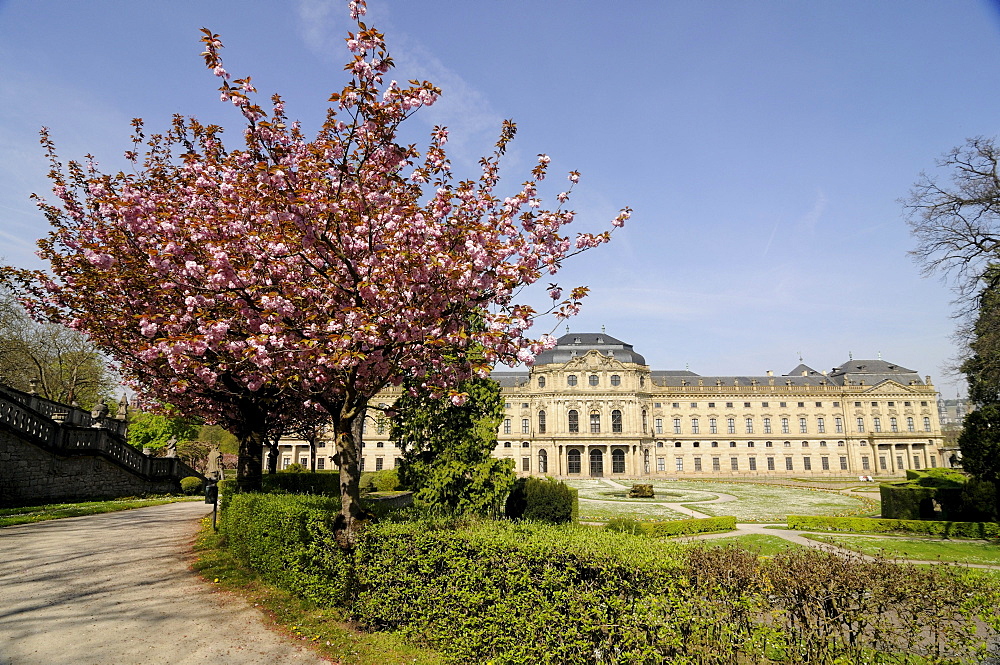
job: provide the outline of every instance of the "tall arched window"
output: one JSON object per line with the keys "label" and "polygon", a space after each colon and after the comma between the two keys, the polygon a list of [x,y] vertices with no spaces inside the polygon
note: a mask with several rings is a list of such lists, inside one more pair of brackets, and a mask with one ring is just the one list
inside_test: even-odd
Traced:
{"label": "tall arched window", "polygon": [[643,435],[647,433],[648,426],[647,419],[647,411],[644,409],[641,414],[641,423]]}
{"label": "tall arched window", "polygon": [[543,410],[538,412],[538,432],[542,434],[546,433],[546,412]]}
{"label": "tall arched window", "polygon": [[568,431],[571,433],[579,433],[579,416],[578,411],[574,410],[570,410],[568,413]]}
{"label": "tall arched window", "polygon": [[547,453],[544,449],[538,451],[538,455],[537,468],[539,473],[547,473]]}
{"label": "tall arched window", "polygon": [[593,477],[598,477],[603,476],[603,454],[601,450],[597,449],[592,449],[589,456],[590,460],[590,475]]}
{"label": "tall arched window", "polygon": [[612,421],[612,433],[620,433],[623,431],[622,422],[622,412],[616,409],[612,411],[611,417]]}
{"label": "tall arched window", "polygon": [[600,414],[597,410],[590,412],[590,433],[600,433],[601,430],[600,425]]}
{"label": "tall arched window", "polygon": [[646,474],[650,473],[650,450],[646,449],[643,456],[644,458],[644,470]]}
{"label": "tall arched window", "polygon": [[625,473],[625,452],[619,448],[612,451],[612,472],[618,474]]}
{"label": "tall arched window", "polygon": [[539,376],[538,379],[538,387],[540,388],[544,388],[545,386],[546,380],[544,376]]}
{"label": "tall arched window", "polygon": [[570,449],[567,454],[567,472],[570,474],[581,474],[581,454],[579,449]]}

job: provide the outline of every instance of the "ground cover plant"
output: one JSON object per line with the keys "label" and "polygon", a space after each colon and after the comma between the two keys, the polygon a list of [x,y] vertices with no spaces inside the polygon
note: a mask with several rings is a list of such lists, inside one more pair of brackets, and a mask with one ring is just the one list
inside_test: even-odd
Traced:
{"label": "ground cover plant", "polygon": [[713,516],[735,516],[739,522],[784,522],[787,514],[823,515],[838,516],[878,514],[878,503],[868,498],[847,495],[837,491],[808,487],[798,487],[758,483],[739,483],[711,481],[688,481],[668,482],[660,481],[655,484],[658,489],[694,489],[734,497],[735,500],[717,503],[684,504],[689,508]]}
{"label": "ground cover plant", "polygon": [[132,497],[110,500],[47,504],[39,506],[0,508],[0,527],[64,518],[104,513],[165,504],[180,501],[199,500],[201,499],[184,496],[158,496],[145,498]]}
{"label": "ground cover plant", "polygon": [[[350,557],[315,559],[315,553],[338,551],[331,530],[333,511],[314,496],[236,494],[223,516],[223,533],[244,539],[233,551],[241,560],[282,547],[280,560],[255,560],[280,585],[301,584],[300,590],[324,605],[340,607],[367,629],[398,631],[441,652],[449,662],[657,663],[666,662],[885,662],[978,662],[984,642],[999,628],[1000,589],[947,568],[902,566],[883,559],[855,560],[810,548],[791,549],[766,559],[739,547],[695,546],[571,525],[418,518],[411,511],[364,528]],[[277,567],[294,568],[305,583],[296,582]]]}
{"label": "ground cover plant", "polygon": [[835,536],[825,535],[805,535],[810,539],[833,544],[869,555],[881,554],[893,558],[930,561],[936,560],[969,564],[979,564],[1000,566],[1000,543],[987,541],[965,541],[943,540],[935,538],[922,538],[886,536],[876,537],[839,534]]}

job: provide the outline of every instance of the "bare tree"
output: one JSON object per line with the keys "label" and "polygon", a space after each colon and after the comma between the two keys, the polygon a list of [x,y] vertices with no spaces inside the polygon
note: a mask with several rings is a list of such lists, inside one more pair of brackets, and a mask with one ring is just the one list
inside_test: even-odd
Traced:
{"label": "bare tree", "polygon": [[1000,261],[1000,153],[994,138],[976,137],[953,149],[937,161],[938,168],[949,173],[945,179],[923,172],[904,203],[911,231],[917,241],[917,246],[911,253],[926,275],[939,275],[951,282],[956,291],[960,317],[978,310],[977,297],[983,286],[983,279],[990,265]]}

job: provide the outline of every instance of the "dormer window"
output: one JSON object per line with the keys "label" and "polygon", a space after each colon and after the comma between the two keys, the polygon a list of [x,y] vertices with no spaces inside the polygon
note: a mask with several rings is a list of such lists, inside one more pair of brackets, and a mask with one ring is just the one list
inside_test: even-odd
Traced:
{"label": "dormer window", "polygon": [[575,344],[580,344],[582,343],[582,339],[580,337],[577,337],[573,339]]}
{"label": "dormer window", "polygon": [[603,338],[599,337],[596,339],[596,343],[599,344],[603,344],[604,342]]}

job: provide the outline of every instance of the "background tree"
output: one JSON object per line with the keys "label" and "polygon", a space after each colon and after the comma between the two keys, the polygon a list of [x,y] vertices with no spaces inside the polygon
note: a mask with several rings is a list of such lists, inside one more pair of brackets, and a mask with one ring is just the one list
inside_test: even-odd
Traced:
{"label": "background tree", "polygon": [[81,407],[88,410],[101,401],[114,402],[114,389],[118,386],[117,378],[100,352],[81,334],[62,325],[37,323],[24,310],[8,290],[0,288],[0,382],[22,391],[36,390],[42,397],[66,404],[76,403]]}
{"label": "background tree", "polygon": [[[548,335],[531,339],[526,333],[540,314],[575,315],[587,289],[549,289],[553,304],[542,312],[514,300],[524,287],[558,271],[565,259],[609,241],[611,232],[563,235],[576,214],[565,207],[570,191],[559,192],[555,209],[542,209],[538,186],[546,176],[550,158],[541,154],[527,181],[510,197],[497,196],[500,161],[516,129],[505,121],[495,152],[482,160],[478,180],[455,180],[445,152],[447,129],[435,128],[425,153],[396,142],[400,124],[422,107],[435,103],[440,91],[429,82],[383,82],[392,65],[382,34],[359,21],[364,2],[351,2],[359,31],[348,35],[350,83],[329,98],[333,105],[314,140],[306,139],[299,124],[288,120],[281,99],[274,95],[270,117],[250,99],[255,90],[249,78],[233,80],[222,66],[220,37],[205,30],[205,63],[222,79],[222,100],[236,105],[246,122],[244,149],[225,149],[219,127],[176,116],[169,131],[146,138],[141,120],[135,120],[134,173],[101,174],[92,158],[63,167],[46,132],[43,137],[58,205],[39,201],[54,230],[39,244],[50,271],[15,271],[13,277],[32,302],[36,315],[83,330],[116,360],[138,391],[231,430],[241,441],[238,481],[245,490],[259,487],[264,441],[291,405],[306,402],[323,407],[331,416],[341,480],[342,510],[337,526],[349,545],[353,521],[365,515],[358,498],[360,431],[369,400],[382,389],[410,377],[430,393],[465,399],[454,386],[473,375],[486,376],[495,362],[527,362],[556,341]],[[468,330],[470,313],[485,312],[482,330]],[[631,212],[624,208],[611,224],[621,227]],[[486,353],[469,356],[470,347]]]}
{"label": "background tree", "polygon": [[415,498],[426,503],[434,510],[448,514],[474,514],[497,516],[503,512],[504,502],[515,481],[512,460],[495,459],[492,454],[497,444],[497,429],[504,415],[504,405],[499,384],[489,378],[475,378],[463,382],[458,388],[469,397],[463,404],[457,406],[450,400],[417,390],[404,395],[395,402],[390,437],[403,449],[399,475],[402,485],[415,491]]}
{"label": "background tree", "polygon": [[155,451],[163,449],[172,438],[177,443],[197,440],[202,423],[196,419],[178,415],[168,415],[146,412],[134,412],[129,414],[127,440],[129,444],[139,449],[150,448]]}

